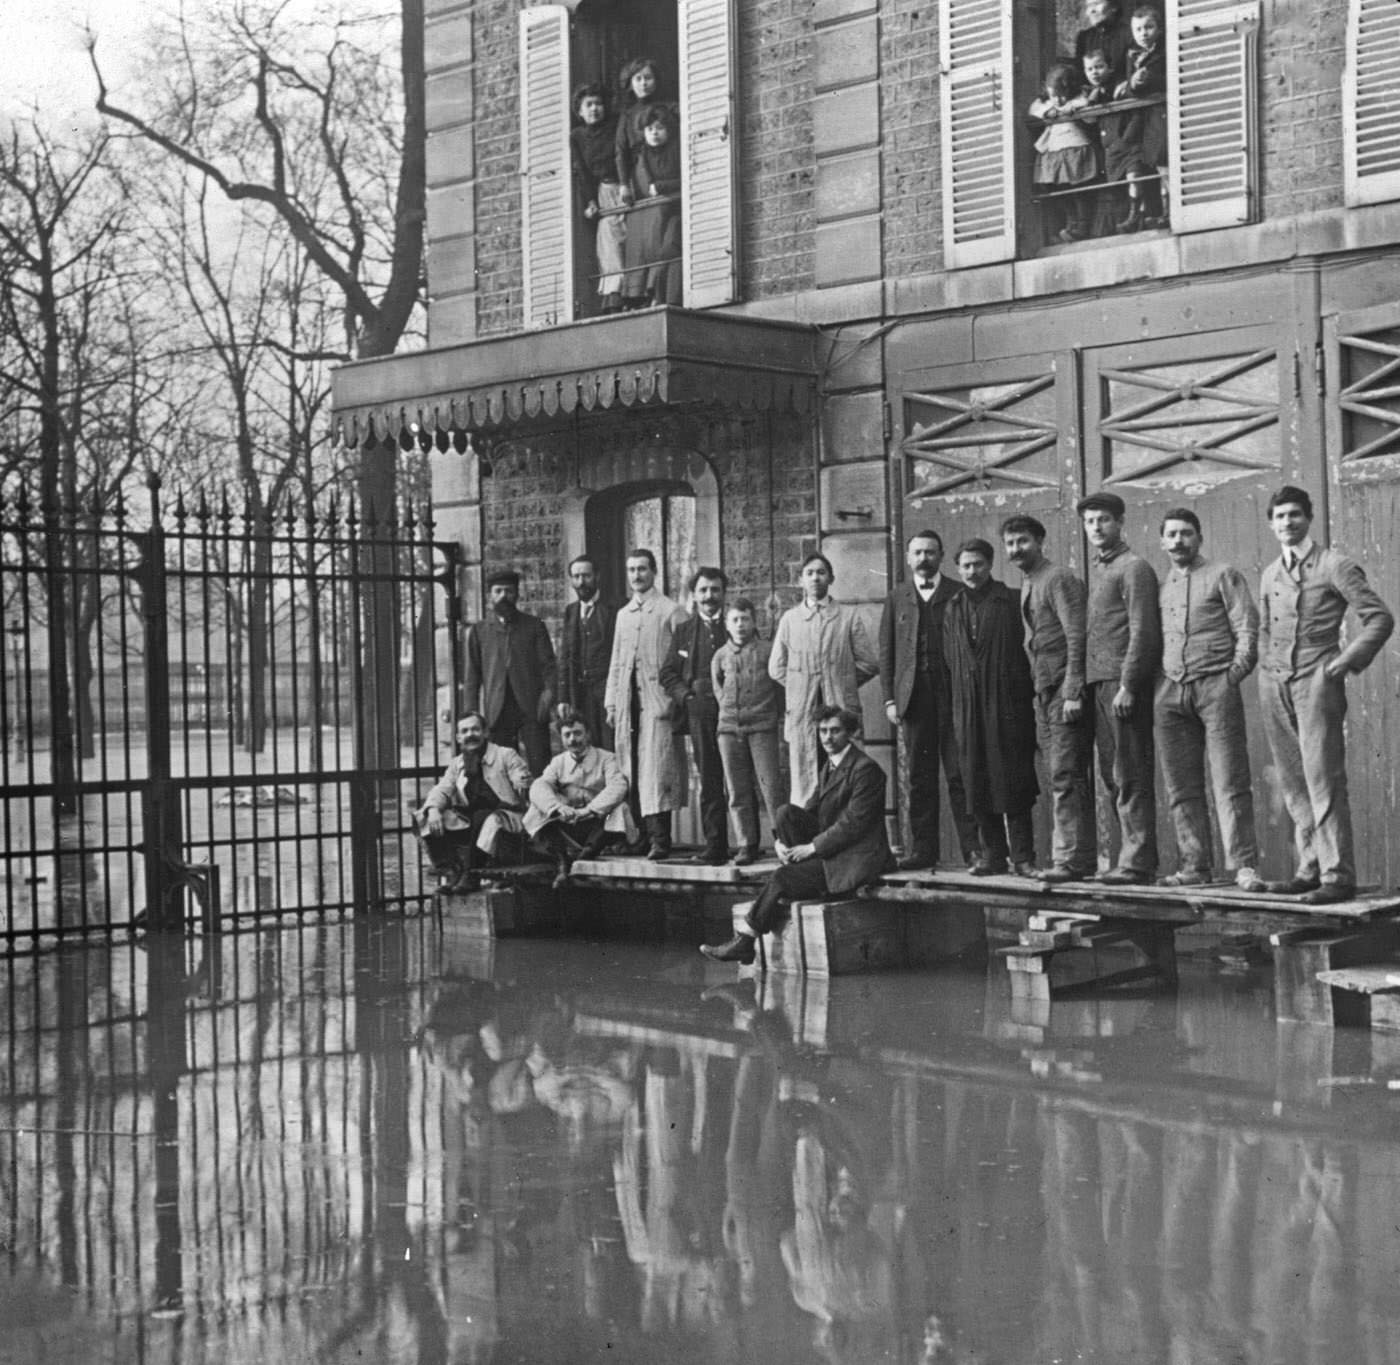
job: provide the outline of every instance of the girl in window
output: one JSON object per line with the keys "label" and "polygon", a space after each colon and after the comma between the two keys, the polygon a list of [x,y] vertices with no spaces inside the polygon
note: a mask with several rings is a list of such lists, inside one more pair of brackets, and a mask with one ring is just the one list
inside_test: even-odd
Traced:
{"label": "girl in window", "polygon": [[1130,204],[1128,217],[1118,224],[1119,231],[1133,231],[1141,227],[1157,228],[1164,225],[1161,179],[1167,163],[1166,122],[1161,97],[1166,89],[1166,65],[1163,22],[1159,11],[1148,5],[1134,10],[1131,21],[1134,42],[1127,55],[1127,77],[1116,90],[1117,99],[1158,99],[1155,104],[1129,112],[1123,131],[1125,166],[1121,178],[1127,179]]}
{"label": "girl in window", "polygon": [[681,303],[681,219],[678,198],[681,188],[680,148],[675,113],[668,104],[652,104],[643,112],[643,143],[634,162],[633,188],[639,204],[630,216],[624,259],[629,269],[622,288],[632,306]]}
{"label": "girl in window", "polygon": [[620,309],[625,221],[622,212],[622,187],[616,178],[615,141],[615,120],[608,117],[605,95],[601,85],[589,84],[578,87],[573,93],[573,111],[579,122],[570,135],[574,185],[577,208],[585,222],[596,227],[595,248],[598,270],[598,288],[604,313]]}
{"label": "girl in window", "polygon": [[630,205],[634,199],[633,183],[636,158],[644,144],[642,121],[649,108],[660,101],[661,68],[653,57],[643,56],[631,60],[624,65],[619,78],[620,100],[615,139],[616,179],[622,187],[624,203]]}
{"label": "girl in window", "polygon": [[[1055,193],[1092,184],[1099,178],[1096,149],[1090,130],[1073,116],[1087,105],[1077,68],[1070,62],[1056,62],[1045,75],[1042,96],[1031,103],[1029,113],[1044,123],[1044,129],[1035,143],[1036,157],[1032,182],[1043,192]],[[1063,224],[1055,234],[1060,242],[1069,243],[1088,237],[1090,197],[1082,193],[1075,193],[1050,201],[1061,207],[1056,219]]]}

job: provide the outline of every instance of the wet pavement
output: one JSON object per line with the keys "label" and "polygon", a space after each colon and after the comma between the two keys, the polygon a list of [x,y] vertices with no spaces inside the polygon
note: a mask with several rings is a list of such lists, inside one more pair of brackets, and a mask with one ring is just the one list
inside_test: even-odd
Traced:
{"label": "wet pavement", "polygon": [[1001,962],[830,981],[741,980],[687,948],[570,941],[482,944],[429,917],[269,928],[216,941],[75,949],[0,965],[6,1031],[0,1055],[0,1362],[415,1362],[1037,1362],[1400,1363],[1400,1089],[1400,1038],[1275,1023],[1268,972],[1202,947],[1183,961],[1180,990],[1013,1002]]}

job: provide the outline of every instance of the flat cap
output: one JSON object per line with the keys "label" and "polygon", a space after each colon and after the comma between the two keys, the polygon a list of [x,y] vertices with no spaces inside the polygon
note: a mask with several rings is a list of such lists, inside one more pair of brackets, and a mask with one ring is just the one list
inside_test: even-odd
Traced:
{"label": "flat cap", "polygon": [[486,579],[487,588],[499,585],[507,585],[519,587],[521,579],[520,573],[512,569],[499,569],[492,572]]}
{"label": "flat cap", "polygon": [[1124,519],[1126,508],[1123,499],[1113,493],[1101,490],[1081,498],[1075,507],[1078,514],[1090,510],[1103,510],[1120,520]]}

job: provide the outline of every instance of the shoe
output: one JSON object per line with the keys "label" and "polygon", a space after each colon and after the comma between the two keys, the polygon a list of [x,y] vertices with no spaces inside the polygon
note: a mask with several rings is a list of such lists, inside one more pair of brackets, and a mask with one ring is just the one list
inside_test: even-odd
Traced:
{"label": "shoe", "polygon": [[1121,233],[1129,233],[1138,230],[1142,225],[1143,221],[1140,207],[1135,202],[1130,209],[1127,217],[1114,224],[1115,231]]}
{"label": "shoe", "polygon": [[1013,863],[1013,870],[1016,875],[1033,880],[1046,880],[1046,875],[1032,859]]}
{"label": "shoe", "polygon": [[1245,892],[1258,894],[1268,890],[1267,884],[1261,879],[1253,868],[1244,867],[1237,870],[1235,877],[1235,884],[1237,888]]}
{"label": "shoe", "polygon": [[1320,889],[1321,885],[1320,878],[1316,876],[1311,877],[1296,876],[1284,881],[1275,881],[1266,883],[1266,889],[1269,893],[1281,895],[1293,895],[1300,896]]}
{"label": "shoe", "polygon": [[978,877],[1005,875],[1009,870],[1009,864],[1004,860],[989,860],[984,858],[978,860],[969,870],[970,875]]}
{"label": "shoe", "polygon": [[897,870],[902,871],[914,871],[918,870],[935,871],[937,867],[937,859],[935,855],[916,850],[897,859]]}
{"label": "shoe", "polygon": [[691,856],[685,860],[692,865],[721,866],[729,863],[729,855],[727,849],[712,847],[707,848]]}
{"label": "shoe", "polygon": [[1088,880],[1093,874],[1089,872],[1075,869],[1066,865],[1056,864],[1050,868],[1041,871],[1039,875],[1040,880],[1051,883],[1062,883]]}
{"label": "shoe", "polygon": [[759,846],[745,846],[734,854],[730,860],[733,866],[747,866],[759,860]]}
{"label": "shoe", "polygon": [[1352,900],[1356,894],[1356,886],[1338,883],[1322,883],[1319,887],[1303,895],[1302,902],[1309,905],[1322,905],[1335,904]]}
{"label": "shoe", "polygon": [[1151,879],[1148,873],[1134,869],[1119,867],[1103,873],[1099,878],[1100,884],[1111,885],[1143,885],[1148,883]]}
{"label": "shoe", "polygon": [[561,854],[556,860],[556,874],[552,882],[553,889],[560,889],[569,883],[571,871],[571,860]]}
{"label": "shoe", "polygon": [[1066,227],[1057,233],[1057,238],[1061,243],[1068,244],[1083,240],[1084,234],[1070,227]]}
{"label": "shoe", "polygon": [[1157,884],[1164,887],[1194,887],[1208,885],[1212,880],[1209,871],[1191,870],[1184,869],[1160,878]]}
{"label": "shoe", "polygon": [[755,940],[752,936],[736,933],[730,940],[720,945],[701,944],[699,949],[704,955],[716,961],[737,963],[741,965],[748,965],[754,963],[756,956]]}
{"label": "shoe", "polygon": [[646,855],[647,859],[654,862],[664,861],[672,857],[672,849],[670,844],[659,840],[652,840]]}

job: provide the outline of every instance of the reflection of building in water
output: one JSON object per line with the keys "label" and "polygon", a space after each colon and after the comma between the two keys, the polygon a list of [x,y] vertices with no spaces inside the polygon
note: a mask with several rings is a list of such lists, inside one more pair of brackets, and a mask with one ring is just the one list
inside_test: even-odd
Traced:
{"label": "reflection of building in water", "polygon": [[[36,1303],[73,1302],[72,1340],[101,1324],[140,1336],[143,1362],[385,1361],[434,1363],[579,1359],[890,1362],[1099,1360],[1394,1363],[1400,1324],[1392,1208],[1400,1154],[1384,1092],[1318,1086],[1317,1080],[1366,1070],[1336,1036],[1337,1062],[1318,1066],[1278,1030],[1250,987],[1187,981],[1180,997],[1049,1007],[1036,1024],[1016,1023],[982,981],[882,979],[873,1010],[870,983],[833,983],[827,996],[698,1002],[695,988],[600,967],[584,985],[566,964],[551,978],[533,944],[522,980],[436,981],[431,925],[308,928],[14,964],[0,985],[12,1029],[0,1056],[0,1237],[12,1253],[4,1274]],[[0,1325],[22,1359],[41,1320],[15,1331],[0,1298]]]}

